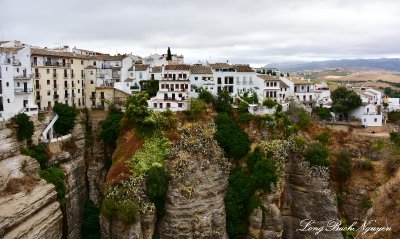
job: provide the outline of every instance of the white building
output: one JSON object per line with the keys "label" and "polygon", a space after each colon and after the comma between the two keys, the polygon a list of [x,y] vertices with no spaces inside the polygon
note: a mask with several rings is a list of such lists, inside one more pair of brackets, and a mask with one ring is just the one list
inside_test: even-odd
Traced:
{"label": "white building", "polygon": [[162,66],[170,64],[184,64],[184,59],[183,55],[172,54],[172,60],[167,60],[167,54],[162,54],[162,55],[155,53],[156,54],[151,54],[150,56],[143,58],[143,64],[148,64],[151,66]]}
{"label": "white building", "polygon": [[195,64],[190,67],[190,75],[189,79],[191,84],[191,90],[194,91],[198,89],[202,88],[206,90],[215,95],[217,94],[217,90],[216,83],[214,79],[213,73],[210,67],[199,64]]}
{"label": "white building", "polygon": [[315,87],[314,83],[311,82],[307,80],[296,78],[293,78],[289,79],[293,82],[294,88],[294,94],[297,99],[305,106],[309,108],[313,108],[316,104],[316,100],[317,96],[316,92],[314,91]]}
{"label": "white building", "polygon": [[190,83],[190,65],[179,64],[181,65],[166,65],[163,70],[163,78],[159,82],[159,90],[156,96],[150,99],[148,103],[150,109],[157,110],[164,110],[169,109],[172,111],[180,111],[187,110],[189,105]]}
{"label": "white building", "polygon": [[0,49],[0,120],[7,120],[19,113],[23,112],[29,115],[36,114],[38,113],[38,109],[34,97],[32,75],[30,57],[30,47],[21,44],[17,41],[13,41],[11,42],[2,42]]}
{"label": "white building", "polygon": [[351,89],[353,89],[360,97],[362,101],[362,105],[349,113],[349,118],[354,118],[360,120],[363,125],[367,127],[370,126],[382,126],[383,120],[383,105],[382,107],[383,100],[382,96],[383,96],[382,92],[374,89],[362,87],[355,87]]}
{"label": "white building", "polygon": [[390,112],[393,111],[399,111],[400,109],[400,98],[386,98],[386,102],[388,105],[386,109],[386,111]]}
{"label": "white building", "polygon": [[315,88],[314,90],[316,94],[316,107],[321,106],[325,108],[331,108],[332,101],[331,97],[331,93],[329,88],[327,84],[324,82],[319,83],[315,84]]}

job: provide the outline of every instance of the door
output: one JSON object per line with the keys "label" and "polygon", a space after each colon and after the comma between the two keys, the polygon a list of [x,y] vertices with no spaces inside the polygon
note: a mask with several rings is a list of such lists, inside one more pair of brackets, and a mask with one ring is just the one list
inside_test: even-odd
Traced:
{"label": "door", "polygon": [[28,92],[27,83],[28,82],[24,82],[24,92]]}

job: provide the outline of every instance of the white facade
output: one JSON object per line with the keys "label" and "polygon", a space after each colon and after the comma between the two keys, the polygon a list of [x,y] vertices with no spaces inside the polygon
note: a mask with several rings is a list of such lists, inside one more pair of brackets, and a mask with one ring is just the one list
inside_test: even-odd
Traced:
{"label": "white facade", "polygon": [[386,110],[389,112],[394,111],[399,111],[400,109],[400,98],[387,98],[386,100],[388,105]]}
{"label": "white facade", "polygon": [[382,126],[383,118],[381,107],[380,105],[376,105],[372,103],[367,103],[369,104],[364,104],[356,109],[350,112],[349,115],[350,118],[355,118],[361,121],[362,124],[367,127],[370,126]]}
{"label": "white facade", "polygon": [[15,47],[20,46],[20,42],[11,42],[7,44],[11,47],[1,47],[0,52],[0,120],[7,120],[19,113],[23,112],[29,115],[37,114],[38,110],[34,100],[33,84],[30,57],[30,48],[26,46],[22,47]]}
{"label": "white facade", "polygon": [[181,55],[172,54],[172,60],[167,61],[167,54],[161,54],[154,53],[156,54],[151,54],[150,56],[143,58],[143,64],[148,64],[151,66],[164,66],[170,64],[184,64],[184,57]]}
{"label": "white facade", "polygon": [[183,111],[188,109],[189,105],[190,81],[188,80],[163,80],[159,82],[159,90],[156,96],[150,99],[148,103],[150,109],[158,111],[162,111],[168,109],[172,111]]}

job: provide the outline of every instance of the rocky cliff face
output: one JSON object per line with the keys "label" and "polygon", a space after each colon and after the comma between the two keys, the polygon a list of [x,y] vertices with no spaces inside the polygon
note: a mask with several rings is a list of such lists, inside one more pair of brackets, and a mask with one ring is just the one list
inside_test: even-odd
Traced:
{"label": "rocky cliff face", "polygon": [[166,203],[166,211],[160,225],[160,232],[161,238],[227,238],[227,234],[225,228],[225,210],[224,201],[225,193],[228,183],[229,165],[228,160],[224,158],[223,153],[213,138],[214,130],[214,125],[210,124],[209,125],[197,126],[191,129],[183,129],[180,142],[174,146],[170,159],[167,164],[168,168],[172,175],[167,194]]}
{"label": "rocky cliff face", "polygon": [[20,154],[19,145],[12,130],[1,126],[0,129],[0,192],[0,238],[62,238],[62,215],[54,186],[39,178],[39,165],[35,159]]}

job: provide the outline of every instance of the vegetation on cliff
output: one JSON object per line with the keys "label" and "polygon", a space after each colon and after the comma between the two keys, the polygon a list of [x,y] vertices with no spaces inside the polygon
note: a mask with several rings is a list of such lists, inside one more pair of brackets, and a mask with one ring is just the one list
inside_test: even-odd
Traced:
{"label": "vegetation on cliff", "polygon": [[58,103],[54,106],[53,110],[59,117],[57,121],[55,122],[54,127],[55,132],[62,135],[68,134],[71,130],[75,127],[76,121],[75,121],[78,114],[77,108],[73,107],[72,107],[67,104]]}
{"label": "vegetation on cliff", "polygon": [[35,128],[33,123],[30,119],[29,116],[24,113],[19,113],[21,114],[17,114],[13,119],[17,126],[17,138],[19,141],[26,140],[27,140],[28,144],[29,145],[30,145]]}

